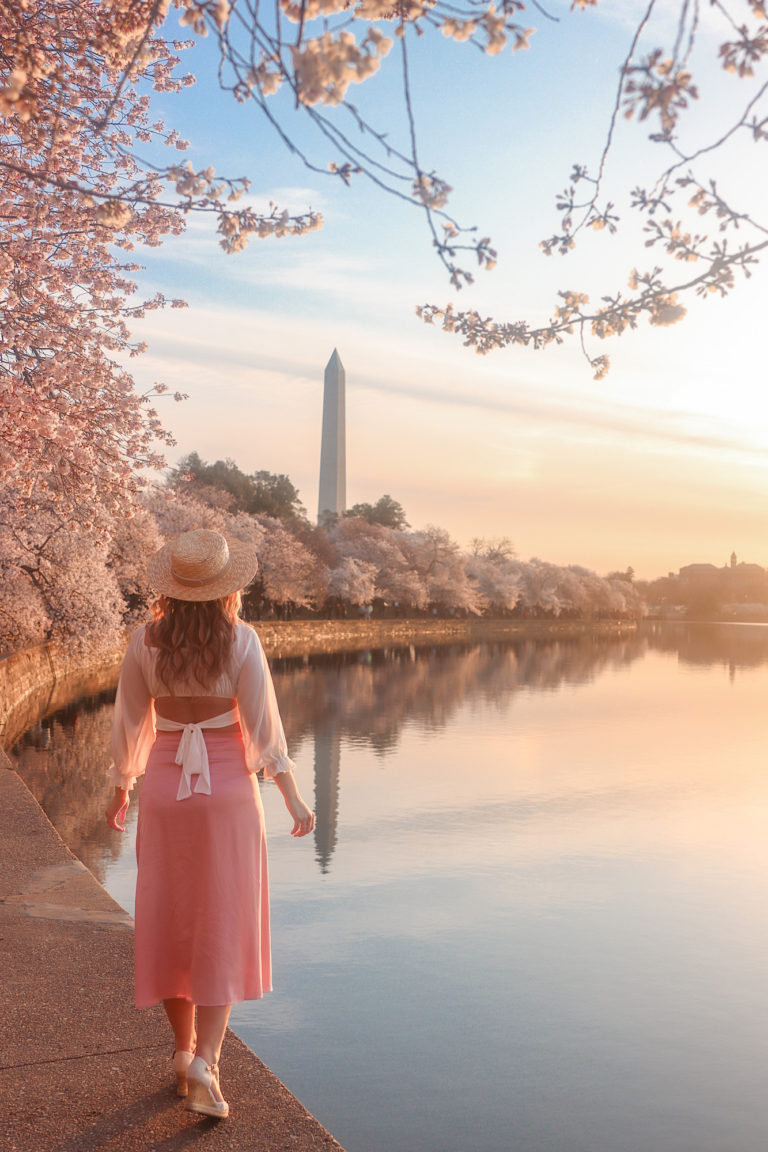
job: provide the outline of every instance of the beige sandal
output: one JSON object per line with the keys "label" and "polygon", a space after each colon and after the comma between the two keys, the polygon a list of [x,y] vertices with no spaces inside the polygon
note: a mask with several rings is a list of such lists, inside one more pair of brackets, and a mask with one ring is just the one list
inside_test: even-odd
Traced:
{"label": "beige sandal", "polygon": [[187,1072],[194,1058],[193,1052],[189,1051],[180,1050],[173,1053],[173,1070],[175,1074],[177,1095],[182,1098],[187,1096],[188,1092]]}
{"label": "beige sandal", "polygon": [[195,1057],[187,1069],[188,1098],[185,1106],[188,1111],[221,1119],[226,1118],[230,1110],[226,1101],[217,1098],[214,1089],[220,1094],[217,1064],[207,1065],[201,1057]]}

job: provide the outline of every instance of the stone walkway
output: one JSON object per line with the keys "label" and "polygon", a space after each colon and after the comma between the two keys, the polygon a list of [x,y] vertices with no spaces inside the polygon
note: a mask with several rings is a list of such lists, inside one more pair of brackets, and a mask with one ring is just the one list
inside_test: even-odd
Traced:
{"label": "stone walkway", "polygon": [[175,1094],[170,1068],[171,1044],[162,1008],[138,1012],[132,1004],[132,921],[68,849],[0,750],[0,1101],[0,1149],[4,1152],[178,1152],[205,1147],[206,1152],[344,1152],[339,1145],[242,1042],[228,1032],[222,1055],[222,1083],[231,1108],[229,1119],[219,1122],[187,1113]]}

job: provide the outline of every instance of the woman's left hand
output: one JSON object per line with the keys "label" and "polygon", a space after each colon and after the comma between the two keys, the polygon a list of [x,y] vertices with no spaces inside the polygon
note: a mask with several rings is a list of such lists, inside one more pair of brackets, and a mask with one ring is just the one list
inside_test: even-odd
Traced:
{"label": "woman's left hand", "polygon": [[290,814],[294,820],[294,825],[290,834],[295,837],[302,837],[310,833],[314,829],[315,821],[315,817],[313,812],[298,794],[295,799],[286,800],[286,805]]}
{"label": "woman's left hand", "polygon": [[291,835],[295,837],[302,837],[313,831],[315,824],[314,813],[300,796],[292,771],[280,771],[275,777],[275,782],[283,797],[287,809],[294,821]]}

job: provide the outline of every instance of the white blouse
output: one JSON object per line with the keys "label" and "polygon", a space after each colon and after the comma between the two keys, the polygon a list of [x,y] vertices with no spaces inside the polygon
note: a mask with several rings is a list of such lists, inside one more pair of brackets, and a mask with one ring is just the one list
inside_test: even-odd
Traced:
{"label": "white blouse", "polygon": [[[239,719],[244,742],[247,769],[253,773],[263,769],[266,777],[273,777],[294,767],[287,753],[287,746],[273,685],[265,654],[255,630],[238,620],[234,642],[226,670],[212,687],[206,687],[191,679],[173,684],[173,695],[200,695],[237,699],[237,714],[224,713],[198,725],[179,725],[179,730],[221,726],[224,717],[229,724]],[[155,717],[154,699],[171,694],[158,677],[156,669],[157,650],[145,644],[145,626],[141,626],[132,634],[121,670],[115,704],[112,733],[112,752],[114,759],[109,775],[116,786],[130,789],[137,777],[143,775],[157,728],[165,729],[168,722]]]}

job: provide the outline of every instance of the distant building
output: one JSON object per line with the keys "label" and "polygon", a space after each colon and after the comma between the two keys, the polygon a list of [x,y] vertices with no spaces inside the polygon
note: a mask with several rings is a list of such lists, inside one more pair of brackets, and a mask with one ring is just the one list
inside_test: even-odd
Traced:
{"label": "distant building", "polygon": [[713,577],[721,571],[716,565],[709,563],[695,563],[679,568],[679,579],[685,581],[699,580]]}
{"label": "distant building", "polygon": [[326,516],[340,517],[346,509],[346,446],[345,419],[345,369],[335,348],[325,369],[318,507],[318,522],[322,522]]}

